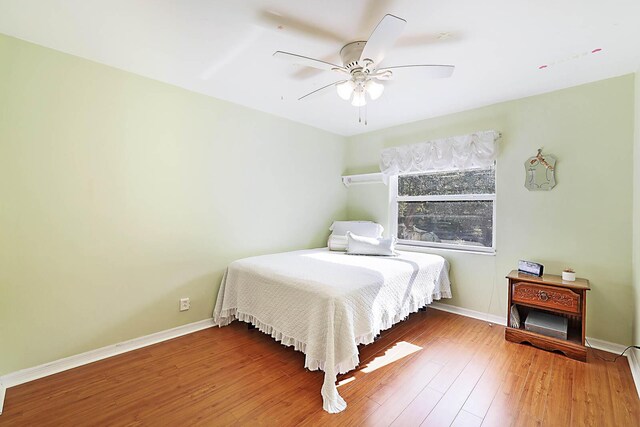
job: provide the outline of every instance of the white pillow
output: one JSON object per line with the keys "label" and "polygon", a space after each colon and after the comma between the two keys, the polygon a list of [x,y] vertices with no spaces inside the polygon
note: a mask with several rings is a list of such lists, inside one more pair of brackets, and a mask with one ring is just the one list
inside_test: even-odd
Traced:
{"label": "white pillow", "polygon": [[328,246],[331,251],[343,251],[343,252],[347,250],[347,245],[348,243],[347,236],[342,236],[333,234],[329,236],[328,242]]}
{"label": "white pillow", "polygon": [[381,237],[384,230],[382,225],[369,221],[334,221],[330,228],[333,235],[340,235],[345,236],[349,231],[359,236],[372,237]]}
{"label": "white pillow", "polygon": [[386,239],[361,236],[356,235],[351,232],[347,232],[347,237],[348,241],[347,252],[348,254],[367,255],[377,255],[392,256],[397,255],[394,250],[395,243],[395,239],[394,237]]}

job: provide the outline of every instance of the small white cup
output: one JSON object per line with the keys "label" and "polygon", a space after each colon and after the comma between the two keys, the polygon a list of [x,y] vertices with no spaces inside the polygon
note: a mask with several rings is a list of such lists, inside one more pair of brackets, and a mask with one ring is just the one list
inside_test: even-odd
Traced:
{"label": "small white cup", "polygon": [[562,274],[562,280],[565,281],[575,281],[576,279],[576,277],[575,272],[569,272],[563,271]]}

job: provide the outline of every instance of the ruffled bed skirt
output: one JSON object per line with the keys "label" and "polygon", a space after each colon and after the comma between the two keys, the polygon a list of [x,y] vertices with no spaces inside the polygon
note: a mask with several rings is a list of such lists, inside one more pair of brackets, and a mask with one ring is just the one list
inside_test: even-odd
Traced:
{"label": "ruffled bed skirt", "polygon": [[[346,403],[338,393],[335,384],[338,374],[344,374],[356,368],[360,364],[358,351],[345,359],[340,361],[333,366],[325,367],[325,361],[309,357],[306,352],[307,344],[302,340],[286,335],[271,325],[262,322],[253,315],[241,312],[234,308],[229,308],[221,311],[214,319],[214,323],[220,327],[228,325],[236,319],[251,324],[264,333],[269,335],[284,346],[292,347],[296,350],[305,354],[305,367],[311,371],[320,370],[325,371],[325,381],[322,389],[323,409],[330,413],[340,412],[346,408]],[[387,312],[383,313],[380,325],[376,330],[355,337],[356,345],[372,343],[381,332],[404,320],[412,313],[416,312],[422,307],[442,298],[451,298],[451,292],[441,292],[415,300],[404,306],[399,313],[392,315]]]}

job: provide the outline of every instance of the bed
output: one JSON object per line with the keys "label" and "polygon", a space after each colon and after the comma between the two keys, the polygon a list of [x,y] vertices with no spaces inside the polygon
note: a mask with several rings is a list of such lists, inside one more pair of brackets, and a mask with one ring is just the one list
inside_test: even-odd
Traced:
{"label": "bed", "polygon": [[346,409],[346,403],[338,393],[335,383],[337,375],[352,370],[359,364],[358,345],[372,343],[378,334],[434,300],[451,297],[447,260],[439,256],[412,252],[400,252],[394,257],[352,255],[320,248],[245,258],[230,264],[223,278],[212,317],[216,325],[224,326],[237,319],[252,324],[286,346],[291,346],[305,354],[305,367],[311,370],[324,370],[325,376],[321,391],[324,409],[332,414]]}

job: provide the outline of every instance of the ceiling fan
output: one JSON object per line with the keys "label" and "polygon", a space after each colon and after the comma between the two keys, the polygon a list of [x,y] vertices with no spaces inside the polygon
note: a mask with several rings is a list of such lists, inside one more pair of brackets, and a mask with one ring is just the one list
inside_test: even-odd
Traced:
{"label": "ceiling fan", "polygon": [[430,78],[443,78],[451,76],[455,67],[451,65],[405,65],[384,67],[380,65],[384,58],[386,53],[394,44],[402,32],[406,23],[404,19],[387,13],[376,27],[367,41],[357,41],[346,44],[340,52],[343,65],[338,65],[324,61],[292,53],[280,51],[275,52],[273,56],[297,64],[322,70],[336,72],[342,75],[342,79],[322,87],[302,96],[298,100],[304,100],[325,92],[335,86],[338,96],[343,99],[358,107],[366,105],[368,96],[371,100],[377,100],[382,94],[385,88],[382,82],[393,79],[396,71],[407,70],[421,71],[421,77]]}

